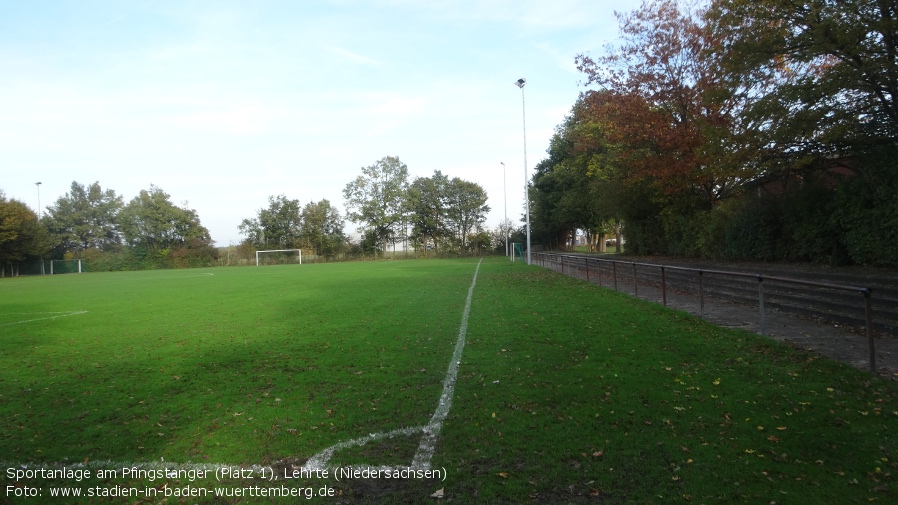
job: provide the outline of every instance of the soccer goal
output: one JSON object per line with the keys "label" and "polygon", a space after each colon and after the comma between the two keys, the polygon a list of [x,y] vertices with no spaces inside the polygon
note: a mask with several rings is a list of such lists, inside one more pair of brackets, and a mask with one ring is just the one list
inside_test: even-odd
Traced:
{"label": "soccer goal", "polygon": [[83,272],[82,263],[82,259],[72,259],[70,260],[49,260],[49,274],[81,273]]}
{"label": "soccer goal", "polygon": [[256,266],[265,265],[290,264],[295,263],[302,264],[302,253],[301,249],[284,249],[280,250],[265,250],[256,252]]}
{"label": "soccer goal", "polygon": [[512,256],[511,261],[515,261],[515,256],[523,260],[524,256],[524,251],[521,243],[512,243]]}

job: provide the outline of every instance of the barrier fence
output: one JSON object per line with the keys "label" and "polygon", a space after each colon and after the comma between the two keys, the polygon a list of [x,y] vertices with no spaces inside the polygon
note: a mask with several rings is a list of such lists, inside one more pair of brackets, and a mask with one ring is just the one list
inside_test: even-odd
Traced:
{"label": "barrier fence", "polygon": [[745,287],[755,283],[757,295],[750,295],[757,300],[759,334],[766,335],[766,311],[769,303],[764,300],[773,285],[792,286],[860,295],[863,301],[863,325],[868,344],[870,370],[876,372],[871,296],[871,288],[762,274],[647,263],[547,252],[537,252],[533,254],[535,264],[566,274],[584,278],[588,281],[611,287],[620,292],[619,284],[631,286],[633,295],[639,297],[640,285],[644,291],[644,298],[651,299],[651,294],[645,290],[657,290],[662,304],[668,306],[668,292],[697,296],[700,318],[705,316],[705,303],[708,298],[707,285],[709,279],[728,279],[732,281],[729,285],[718,283],[715,287],[715,295],[745,304],[749,298]]}

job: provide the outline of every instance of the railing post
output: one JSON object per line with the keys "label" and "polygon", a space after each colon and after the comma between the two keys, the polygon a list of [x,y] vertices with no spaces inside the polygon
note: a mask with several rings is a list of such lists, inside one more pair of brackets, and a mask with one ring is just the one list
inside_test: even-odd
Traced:
{"label": "railing post", "polygon": [[700,309],[700,317],[704,317],[704,300],[703,277],[703,272],[700,268],[698,272],[699,276],[699,287]]}
{"label": "railing post", "polygon": [[612,260],[613,274],[613,279],[614,289],[617,290],[617,283],[616,266],[616,262]]}
{"label": "railing post", "polygon": [[560,254],[560,266],[561,274],[564,275],[564,256],[561,256]]}
{"label": "railing post", "polygon": [[766,335],[765,305],[764,291],[763,286],[763,277],[759,274],[757,278],[758,282],[758,289],[759,311],[759,317],[760,335]]}
{"label": "railing post", "polygon": [[586,278],[588,282],[590,281],[589,270],[589,259],[591,259],[587,257],[586,259],[585,257],[586,276]]}
{"label": "railing post", "polygon": [[632,266],[633,266],[634,288],[634,296],[638,297],[638,285],[637,270],[637,266],[636,262],[633,262]]}
{"label": "railing post", "polygon": [[869,349],[869,359],[870,371],[876,373],[874,341],[872,330],[872,318],[871,295],[871,289],[868,288],[863,292],[865,300],[865,309],[866,331]]}
{"label": "railing post", "polygon": [[666,279],[665,268],[662,264],[661,269],[661,285],[663,305],[666,307],[667,306],[666,287]]}

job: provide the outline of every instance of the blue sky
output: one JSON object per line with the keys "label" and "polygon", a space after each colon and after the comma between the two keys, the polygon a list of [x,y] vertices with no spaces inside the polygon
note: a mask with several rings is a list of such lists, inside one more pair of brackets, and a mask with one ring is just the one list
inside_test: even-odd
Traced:
{"label": "blue sky", "polygon": [[[551,136],[584,88],[573,59],[579,52],[597,56],[619,35],[614,11],[629,11],[639,6],[636,0],[470,1],[133,0],[0,1],[0,190],[37,209],[39,180],[41,206],[46,207],[68,191],[72,180],[114,190],[127,201],[152,184],[169,193],[173,202],[194,208],[218,245],[240,242],[238,224],[267,205],[267,196],[283,194],[306,203],[326,198],[345,214],[341,190],[367,166],[386,156],[399,156],[413,176],[429,176],[436,170],[481,184],[487,191],[492,209],[486,226],[498,226],[506,209],[515,222],[523,212],[524,150],[521,91],[512,83],[525,77],[528,170],[543,158]],[[355,232],[356,225],[347,221],[346,232]],[[507,167],[505,187],[501,162]]]}

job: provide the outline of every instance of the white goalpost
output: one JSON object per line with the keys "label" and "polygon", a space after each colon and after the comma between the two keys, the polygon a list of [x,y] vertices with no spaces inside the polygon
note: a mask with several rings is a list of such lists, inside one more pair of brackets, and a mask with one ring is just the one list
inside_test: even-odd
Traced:
{"label": "white goalpost", "polygon": [[260,266],[260,254],[271,253],[280,253],[293,252],[297,253],[298,264],[302,264],[302,253],[301,249],[283,249],[279,250],[268,250],[256,251],[256,266]]}
{"label": "white goalpost", "polygon": [[83,272],[81,259],[73,259],[71,260],[49,260],[50,267],[49,271],[49,275],[67,273],[81,273]]}

